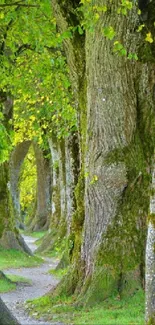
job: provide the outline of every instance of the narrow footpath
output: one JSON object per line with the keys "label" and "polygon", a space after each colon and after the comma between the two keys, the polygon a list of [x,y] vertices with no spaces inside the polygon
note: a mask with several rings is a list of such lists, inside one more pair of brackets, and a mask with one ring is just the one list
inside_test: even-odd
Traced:
{"label": "narrow footpath", "polygon": [[[24,303],[26,300],[36,298],[41,296],[48,292],[50,289],[58,283],[58,280],[48,273],[49,270],[56,267],[57,262],[49,258],[44,258],[45,262],[41,265],[36,267],[31,268],[9,269],[6,270],[6,273],[13,274],[25,277],[31,280],[32,284],[31,285],[27,285],[22,284],[18,285],[16,290],[11,292],[1,294],[1,297],[11,311],[21,324],[22,325],[57,325],[61,323],[51,323],[43,321],[43,319],[37,320],[34,319],[28,315],[24,307]],[[33,252],[37,247],[35,244],[36,239],[29,236],[23,236],[25,241]]]}

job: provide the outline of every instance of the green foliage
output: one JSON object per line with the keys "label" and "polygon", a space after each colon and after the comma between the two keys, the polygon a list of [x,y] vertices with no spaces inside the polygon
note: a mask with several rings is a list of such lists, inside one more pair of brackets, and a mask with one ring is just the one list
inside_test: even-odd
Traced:
{"label": "green foliage", "polygon": [[114,36],[115,38],[116,33],[113,27],[111,26],[107,26],[109,27],[105,27],[103,30],[103,35],[109,39],[109,40],[113,40]]}
{"label": "green foliage", "polygon": [[129,13],[127,12],[133,8],[133,2],[128,0],[121,0],[121,6],[118,8],[117,13],[120,14],[120,13],[124,15],[125,16]]}
{"label": "green foliage", "polygon": [[119,54],[121,56],[126,56],[127,55],[127,51],[123,45],[118,41],[115,41],[114,44],[113,48],[113,52]]}
{"label": "green foliage", "polygon": [[3,119],[4,120],[2,112],[0,112],[0,164],[7,160],[8,160],[10,152],[12,147],[11,142],[11,138],[5,127],[3,123]]}
{"label": "green foliage", "polygon": [[[10,91],[14,98],[14,125],[15,133],[14,144],[29,139],[34,139],[44,145],[44,136],[46,132],[51,130],[56,132],[58,137],[67,136],[72,128],[76,128],[76,114],[70,89],[70,84],[66,62],[62,54],[62,41],[71,36],[71,32],[67,31],[61,34],[56,32],[56,24],[55,19],[52,14],[51,3],[49,0],[42,1],[38,0],[35,6],[33,0],[30,0],[23,5],[18,4],[14,6],[5,6],[1,9],[0,22],[2,37],[0,43],[0,76],[1,88],[6,92]],[[6,148],[6,144],[2,147]]]}

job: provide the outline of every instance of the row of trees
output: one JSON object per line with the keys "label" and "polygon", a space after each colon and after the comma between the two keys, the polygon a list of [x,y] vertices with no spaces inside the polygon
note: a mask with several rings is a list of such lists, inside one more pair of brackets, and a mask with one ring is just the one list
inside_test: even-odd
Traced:
{"label": "row of trees", "polygon": [[[66,236],[67,243],[63,259],[71,265],[68,273],[56,288],[54,294],[76,294],[78,302],[91,304],[108,296],[116,289],[121,296],[131,283],[131,276],[135,279],[134,289],[140,283],[144,287],[146,229],[148,225],[148,235],[146,257],[146,324],[155,323],[154,276],[155,255],[154,250],[154,179],[151,187],[152,172],[154,176],[154,65],[154,16],[155,4],[153,0],[149,5],[139,4],[143,12],[139,11],[137,5],[131,1],[104,1],[99,0],[65,1],[54,0],[34,3],[30,0],[11,4],[3,0],[1,18],[1,27],[3,34],[1,45],[1,116],[3,136],[2,158],[10,156],[10,162],[1,163],[0,184],[2,194],[0,204],[1,229],[0,233],[1,243],[5,244],[12,235],[18,245],[26,249],[15,226],[15,220],[19,220],[20,210],[18,185],[21,166],[30,145],[33,142],[37,168],[37,205],[30,227],[34,230],[49,228],[49,234],[45,237],[40,249],[44,251]],[[8,179],[10,183],[11,198],[8,189]]]}

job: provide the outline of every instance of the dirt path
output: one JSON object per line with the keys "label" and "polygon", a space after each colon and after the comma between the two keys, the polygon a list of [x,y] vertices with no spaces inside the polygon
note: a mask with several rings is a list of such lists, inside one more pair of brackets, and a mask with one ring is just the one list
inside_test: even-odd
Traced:
{"label": "dirt path", "polygon": [[[25,309],[23,305],[26,300],[39,297],[43,295],[47,292],[54,286],[59,282],[51,275],[47,273],[49,269],[56,268],[57,262],[49,258],[45,258],[45,263],[40,266],[32,268],[8,269],[7,269],[6,273],[19,275],[28,278],[32,281],[32,285],[26,285],[26,286],[22,284],[17,287],[16,291],[11,292],[7,293],[1,294],[2,299],[13,313],[14,315],[19,321],[23,325],[42,325],[59,324],[57,323],[49,323],[42,320],[37,320],[30,318]],[[37,247],[35,244],[36,239],[29,236],[23,236],[27,244],[33,252]]]}

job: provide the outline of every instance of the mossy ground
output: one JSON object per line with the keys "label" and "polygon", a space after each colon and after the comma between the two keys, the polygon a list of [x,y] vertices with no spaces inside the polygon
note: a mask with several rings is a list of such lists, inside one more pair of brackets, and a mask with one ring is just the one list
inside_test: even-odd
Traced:
{"label": "mossy ground", "polygon": [[28,279],[24,277],[18,276],[17,275],[5,274],[6,276],[6,278],[0,278],[0,293],[8,292],[16,289],[16,285],[20,283],[29,284],[31,284],[31,281]]}
{"label": "mossy ground", "polygon": [[28,302],[28,306],[30,309],[30,313],[36,313],[38,318],[42,316],[46,318],[44,319],[55,321],[61,321],[65,324],[79,324],[115,325],[144,325],[144,293],[142,289],[140,289],[131,296],[120,300],[120,295],[116,295],[106,299],[102,302],[90,307],[82,307],[76,304],[75,303],[75,298],[73,296],[69,298],[63,297],[55,297],[45,296],[41,298],[33,300]]}
{"label": "mossy ground", "polygon": [[53,269],[48,272],[53,275],[59,279],[60,279],[66,274],[68,269],[66,268],[63,268],[59,269]]}
{"label": "mossy ground", "polygon": [[0,270],[2,270],[10,268],[29,267],[34,267],[43,263],[43,259],[39,257],[35,256],[30,256],[20,251],[12,249],[10,250],[8,250],[0,248]]}
{"label": "mossy ground", "polygon": [[39,239],[43,237],[47,232],[48,231],[38,231],[34,232],[22,231],[23,234],[26,235],[33,237],[37,239]]}

